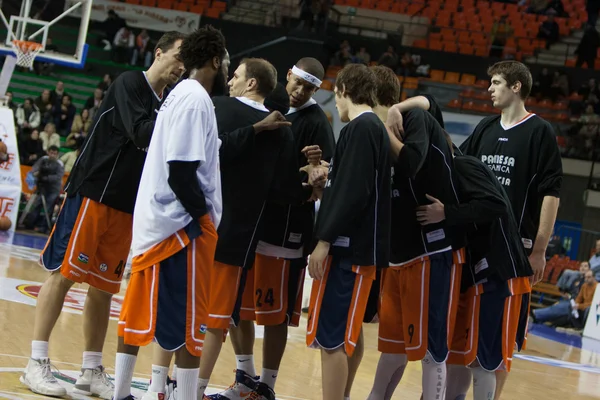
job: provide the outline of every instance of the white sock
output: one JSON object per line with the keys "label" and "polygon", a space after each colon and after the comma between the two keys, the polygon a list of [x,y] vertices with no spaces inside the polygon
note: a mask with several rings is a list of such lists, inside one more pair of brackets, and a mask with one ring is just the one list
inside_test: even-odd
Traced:
{"label": "white sock", "polygon": [[446,400],[465,400],[468,391],[471,384],[472,377],[471,370],[465,366],[459,365],[447,365],[447,377]]}
{"label": "white sock", "polygon": [[102,352],[94,352],[84,351],[83,354],[83,361],[82,368],[85,369],[94,369],[102,365]]}
{"label": "white sock", "polygon": [[118,400],[124,399],[131,394],[131,384],[137,356],[117,352],[115,364],[115,378],[114,382],[115,388],[113,399]]}
{"label": "white sock", "polygon": [[42,358],[48,358],[48,342],[46,341],[34,341],[36,340],[32,341],[32,349],[31,358],[35,360],[38,360]]}
{"label": "white sock", "polygon": [[152,377],[148,391],[156,393],[164,393],[167,379],[168,371],[170,368],[152,364]]}
{"label": "white sock", "polygon": [[199,399],[201,399],[204,394],[209,382],[209,380],[207,379],[200,379],[199,377],[198,382],[198,392],[197,394]]}
{"label": "white sock", "polygon": [[444,398],[444,393],[446,386],[446,363],[436,363],[433,358],[428,352],[424,359],[422,361],[423,375],[422,380],[423,396],[423,400],[439,400]]}
{"label": "white sock", "polygon": [[[407,364],[407,356],[403,354],[398,354],[382,353],[378,363],[372,390],[367,400],[377,400],[386,398],[386,394],[392,378],[399,372],[399,377],[395,376],[396,386],[402,376],[402,375]],[[392,393],[395,388],[395,384],[391,389]]]}
{"label": "white sock", "polygon": [[199,372],[199,368],[193,368],[191,369],[179,367],[178,370],[178,380],[177,384],[178,394],[178,399],[183,400],[196,400],[198,396],[197,395],[199,389],[198,384],[199,379],[198,376]]}
{"label": "white sock", "polygon": [[263,368],[262,373],[260,377],[260,382],[262,382],[269,386],[273,391],[274,389],[278,373],[278,370],[269,369]]}
{"label": "white sock", "polygon": [[496,377],[494,371],[487,371],[480,367],[472,369],[473,379],[473,400],[493,400],[495,395],[496,383]]}
{"label": "white sock", "polygon": [[351,397],[348,396],[344,397],[344,400],[350,400],[350,398]]}
{"label": "white sock", "polygon": [[177,365],[175,364],[174,363],[173,368],[171,379],[173,380],[177,380]]}
{"label": "white sock", "polygon": [[257,375],[256,374],[254,363],[254,355],[236,355],[236,359],[237,369],[243,371],[253,378]]}

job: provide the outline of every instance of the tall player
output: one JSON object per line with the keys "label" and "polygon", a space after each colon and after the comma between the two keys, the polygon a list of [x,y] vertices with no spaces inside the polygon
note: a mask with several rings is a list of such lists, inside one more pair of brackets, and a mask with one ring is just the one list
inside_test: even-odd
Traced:
{"label": "tall player", "polygon": [[[249,397],[256,386],[256,375],[253,352],[254,344],[254,320],[265,327],[265,337],[263,343],[263,369],[260,376],[261,392],[270,393],[266,386],[273,392],[280,364],[287,344],[288,326],[298,326],[307,253],[313,228],[314,214],[314,204],[309,202],[299,206],[269,202],[265,207],[263,216],[264,225],[258,245],[254,266],[249,275],[243,297],[240,326],[229,330],[236,357],[237,364],[235,381],[226,391],[209,397],[213,399],[241,400]],[[314,58],[302,58],[288,71],[286,88],[291,108],[287,114],[287,119],[292,122],[295,145],[295,159],[300,167],[307,162],[301,151],[308,145],[318,145],[322,152],[322,158],[327,161],[332,157],[335,144],[333,132],[327,118],[321,108],[312,97],[320,87],[325,73],[322,64]]]}
{"label": "tall player", "polygon": [[375,278],[377,268],[388,267],[390,208],[390,186],[389,141],[384,125],[372,111],[374,106],[375,76],[365,65],[352,64],[339,71],[335,86],[336,105],[342,121],[350,123],[342,129],[331,163],[315,228],[315,239],[319,241],[309,259],[309,273],[314,279],[311,295],[307,332],[307,346],[321,349],[323,400],[343,400],[349,391],[359,365],[361,354],[354,351],[362,332],[362,323],[371,286]]}
{"label": "tall player", "polygon": [[65,396],[66,391],[51,374],[48,356],[48,340],[61,311],[66,294],[73,284],[85,282],[90,285],[83,312],[85,348],[81,375],[75,385],[75,390],[80,393],[110,398],[113,388],[102,367],[102,351],[107,329],[112,295],[119,291],[123,272],[131,241],[132,215],[140,178],[159,106],[165,95],[167,85],[175,84],[185,69],[179,58],[179,48],[184,35],[171,31],[162,36],[155,49],[155,60],[147,72],[129,71],[120,75],[110,87],[92,124],[93,128],[88,137],[73,169],[66,189],[67,197],[40,260],[43,267],[52,273],[43,285],[38,297],[33,336],[31,358],[20,381],[34,392],[54,396]]}
{"label": "tall player", "polygon": [[225,86],[228,65],[223,34],[211,26],[206,26],[190,34],[183,42],[180,49],[180,57],[189,73],[189,78],[179,83],[166,99],[160,110],[140,184],[140,192],[135,207],[132,248],[132,274],[119,320],[119,339],[116,367],[114,400],[131,399],[130,387],[138,349],[154,340],[165,350],[175,352],[178,378],[178,395],[182,400],[193,400],[197,398],[199,363],[203,340],[200,336],[206,317],[210,286],[210,277],[217,240],[217,228],[221,219],[222,205],[219,163],[219,141],[214,110],[210,95]]}
{"label": "tall player", "polygon": [[[531,73],[524,64],[514,61],[505,61],[494,64],[487,70],[492,82],[489,88],[494,107],[501,109],[501,115],[484,118],[477,126],[473,134],[459,147],[464,154],[475,156],[490,167],[504,188],[510,200],[513,212],[517,219],[520,235],[534,273],[533,285],[541,280],[545,266],[545,252],[556,218],[562,181],[562,163],[552,126],[540,117],[527,111],[524,104],[531,91],[532,83]],[[530,296],[530,289],[522,291],[513,291],[513,295],[508,301],[515,302],[521,305],[516,343],[519,352],[524,347]],[[507,376],[507,371],[497,371],[496,399],[499,399]]]}
{"label": "tall player", "polygon": [[[423,227],[419,224],[414,211],[417,207],[431,203],[428,196],[442,197],[447,204],[458,204],[458,199],[453,183],[453,166],[451,152],[442,129],[433,116],[419,107],[411,109],[398,116],[402,124],[389,127],[393,161],[392,206],[392,218],[396,223],[392,224],[390,266],[385,272],[380,305],[379,349],[382,353],[377,370],[370,400],[389,398],[401,378],[408,361],[422,361],[423,371],[423,399],[433,400],[442,396],[446,381],[445,361],[448,354],[448,334],[452,326],[456,308],[453,303],[458,300],[458,291],[453,288],[457,271],[453,254],[454,234],[443,222]],[[391,108],[394,96],[383,94],[398,91],[398,84],[391,71],[383,69],[378,74],[379,113]]]}

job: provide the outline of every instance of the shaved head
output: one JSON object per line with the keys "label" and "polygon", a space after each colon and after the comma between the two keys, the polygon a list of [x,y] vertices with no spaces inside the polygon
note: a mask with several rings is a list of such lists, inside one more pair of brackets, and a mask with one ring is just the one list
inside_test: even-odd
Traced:
{"label": "shaved head", "polygon": [[299,60],[296,64],[297,67],[323,81],[325,75],[325,71],[323,66],[319,60],[310,57],[306,57]]}

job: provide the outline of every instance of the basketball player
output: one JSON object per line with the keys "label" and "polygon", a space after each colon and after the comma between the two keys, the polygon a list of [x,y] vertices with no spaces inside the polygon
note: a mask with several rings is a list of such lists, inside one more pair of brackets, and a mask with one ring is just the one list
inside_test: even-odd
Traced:
{"label": "basketball player", "polygon": [[454,159],[456,187],[461,201],[460,205],[446,205],[437,199],[429,197],[433,204],[417,208],[417,218],[422,225],[446,221],[447,226],[467,230],[467,262],[463,271],[459,310],[448,362],[449,377],[446,393],[447,400],[465,400],[469,385],[453,379],[455,368],[465,369],[468,365],[473,374],[474,400],[493,400],[496,386],[495,370],[504,365],[509,367],[513,346],[506,346],[506,343],[513,343],[516,333],[517,323],[504,328],[503,320],[510,321],[510,312],[519,312],[504,306],[514,287],[527,284],[528,279],[533,275],[525,250],[519,238],[518,229],[507,195],[491,170],[477,159],[469,156],[457,155]]}
{"label": "basketball player", "polygon": [[[396,223],[392,225],[390,267],[384,273],[379,318],[379,349],[382,353],[369,400],[389,398],[401,378],[408,361],[422,361],[423,371],[423,399],[432,400],[442,396],[446,381],[445,361],[448,354],[448,334],[452,326],[459,292],[453,288],[457,271],[455,258],[453,254],[454,234],[443,222],[422,227],[416,217],[415,208],[430,203],[427,195],[443,197],[447,204],[458,204],[458,199],[453,183],[453,166],[451,152],[442,129],[433,116],[421,108],[414,108],[394,117],[402,121],[400,127],[389,127],[393,162],[392,205],[392,218]],[[388,123],[390,119],[389,112],[399,87],[392,71],[383,68],[378,75],[378,113],[383,116],[388,108]]]}
{"label": "basketball player", "polygon": [[[562,163],[554,132],[550,124],[538,116],[527,111],[524,104],[531,91],[532,83],[531,73],[524,64],[514,61],[504,61],[495,64],[487,70],[492,82],[489,88],[494,107],[501,109],[501,115],[484,118],[477,126],[473,134],[459,147],[464,154],[474,156],[490,167],[502,185],[508,196],[513,212],[517,219],[520,235],[534,272],[533,285],[542,279],[545,266],[545,252],[556,218],[562,181]],[[531,288],[523,288],[523,291],[513,291],[511,297],[506,301],[521,305],[516,343],[519,351],[524,347]],[[507,371],[497,371],[496,399],[499,399],[507,376]]]}
{"label": "basketball player", "polygon": [[132,215],[140,177],[153,129],[157,110],[165,94],[166,87],[177,82],[184,69],[178,55],[183,34],[174,32],[164,34],[155,48],[155,60],[147,72],[129,71],[120,75],[109,89],[93,122],[91,130],[73,169],[66,189],[67,197],[40,260],[42,266],[52,273],[43,285],[38,298],[33,336],[31,360],[20,380],[33,391],[44,395],[64,396],[66,391],[51,374],[48,356],[48,340],[61,311],[66,294],[73,284],[86,282],[90,285],[83,314],[85,344],[82,372],[74,387],[78,393],[111,398],[113,387],[102,366],[102,350],[108,324],[111,298],[119,289],[131,241]]}
{"label": "basketball player", "polygon": [[[264,224],[258,245],[254,265],[248,276],[243,296],[239,326],[229,330],[236,357],[237,365],[235,382],[224,392],[208,397],[215,399],[241,400],[250,396],[257,386],[253,352],[254,344],[254,320],[265,327],[265,338],[263,342],[263,368],[259,384],[261,393],[273,393],[279,368],[287,342],[288,326],[298,326],[299,322],[308,244],[312,235],[314,216],[314,204],[310,202],[297,206],[272,202],[267,202],[263,214]],[[306,163],[306,158],[301,154],[307,145],[319,145],[322,159],[329,161],[333,153],[335,142],[331,126],[321,108],[312,98],[320,86],[325,73],[322,64],[314,58],[304,58],[299,60],[293,68],[288,71],[286,88],[289,99],[287,103],[292,106],[286,116],[292,123],[295,145],[295,159],[300,167]]]}
{"label": "basketball player", "polygon": [[209,282],[217,239],[217,229],[221,218],[222,206],[219,164],[219,141],[213,105],[210,96],[211,91],[221,92],[225,85],[228,65],[223,34],[211,26],[206,26],[190,34],[181,45],[179,56],[189,73],[189,78],[179,83],[161,106],[140,184],[140,194],[135,205],[132,248],[132,274],[119,320],[119,340],[116,364],[114,400],[131,399],[130,387],[138,350],[154,340],[165,350],[175,352],[178,378],[178,394],[180,399],[193,400],[197,398],[199,356],[202,349],[201,333],[203,329],[210,286]]}
{"label": "basketball player", "polygon": [[[363,319],[370,289],[376,274],[376,268],[388,267],[390,187],[389,140],[383,124],[371,110],[374,106],[375,76],[365,65],[351,64],[342,69],[338,74],[335,86],[336,106],[343,122],[350,122],[342,129],[331,163],[315,228],[315,238],[319,242],[309,258],[309,273],[314,279],[309,310],[307,337],[307,346],[321,349],[323,398],[329,400],[343,400],[349,392],[362,354],[354,352],[361,333]],[[358,361],[351,359],[358,356]]]}
{"label": "basketball player", "polygon": [[[221,349],[224,333],[231,324],[238,325],[242,293],[244,289],[247,272],[254,262],[255,250],[263,229],[263,214],[266,203],[275,200],[283,204],[299,204],[305,196],[298,174],[293,135],[284,116],[276,112],[270,114],[279,118],[272,123],[279,127],[271,132],[259,134],[264,128],[261,122],[269,113],[264,104],[265,97],[273,91],[276,85],[277,72],[270,63],[262,59],[247,59],[242,61],[229,83],[230,97],[214,98],[219,132],[223,142],[220,153],[222,163],[223,195],[224,210],[211,281],[211,294],[206,337],[200,371],[200,393],[205,389]],[[239,130],[245,127],[254,127],[243,136]]]}

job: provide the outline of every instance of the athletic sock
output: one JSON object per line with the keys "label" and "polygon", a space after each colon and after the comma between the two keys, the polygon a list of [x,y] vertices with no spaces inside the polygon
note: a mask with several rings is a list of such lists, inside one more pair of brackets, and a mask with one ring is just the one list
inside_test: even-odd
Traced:
{"label": "athletic sock", "polygon": [[346,396],[345,398],[344,396],[344,400],[350,400],[350,396]]}
{"label": "athletic sock", "polygon": [[254,363],[254,355],[236,355],[237,369],[243,371],[247,374],[253,378],[257,375],[256,374]]}
{"label": "athletic sock", "polygon": [[473,379],[473,400],[493,400],[495,395],[496,383],[496,377],[494,371],[487,371],[480,367],[472,369]]}
{"label": "athletic sock", "polygon": [[117,352],[115,364],[115,381],[114,379],[115,389],[113,399],[118,400],[124,399],[131,394],[131,384],[137,356]]}
{"label": "athletic sock", "polygon": [[269,388],[270,388],[274,391],[276,381],[278,374],[278,370],[269,369],[263,368],[262,373],[260,377],[260,382],[262,382],[269,386]]}
{"label": "athletic sock", "polygon": [[32,341],[32,347],[31,358],[35,360],[39,360],[43,358],[48,358],[48,342],[46,341],[34,341],[36,340]]}
{"label": "athletic sock", "polygon": [[102,365],[102,352],[94,352],[84,351],[83,354],[83,361],[82,368],[85,369],[94,369]]}
{"label": "athletic sock", "polygon": [[443,398],[444,393],[446,386],[446,366],[445,362],[441,363],[436,363],[433,358],[428,352],[424,359],[422,361],[423,375],[422,380],[423,396],[423,400],[435,400]]}
{"label": "athletic sock", "polygon": [[402,354],[398,354],[382,353],[379,360],[376,371],[373,387],[371,393],[368,398],[368,400],[375,399],[381,399],[385,398],[385,395],[395,374],[401,369],[399,378],[397,376],[396,386],[402,376],[407,363],[407,356]]}
{"label": "athletic sock", "polygon": [[178,381],[177,385],[178,391],[178,398],[184,400],[188,400],[197,399],[198,395],[197,394],[199,389],[198,385],[199,377],[198,379],[199,372],[199,368],[194,368],[190,369],[186,368],[178,368]]}
{"label": "athletic sock", "polygon": [[169,368],[167,367],[152,364],[152,376],[149,388],[148,390],[151,392],[160,393],[164,393],[167,380],[167,377]]}
{"label": "athletic sock", "polygon": [[171,379],[173,380],[177,380],[177,368],[178,370],[176,363],[175,365],[174,363],[173,368]]}
{"label": "athletic sock", "polygon": [[447,379],[446,400],[464,400],[471,384],[472,376],[470,368],[460,365],[447,365]]}
{"label": "athletic sock", "polygon": [[209,382],[209,380],[207,379],[203,379],[199,378],[198,381],[198,394],[197,392],[198,399],[201,399],[204,394]]}

